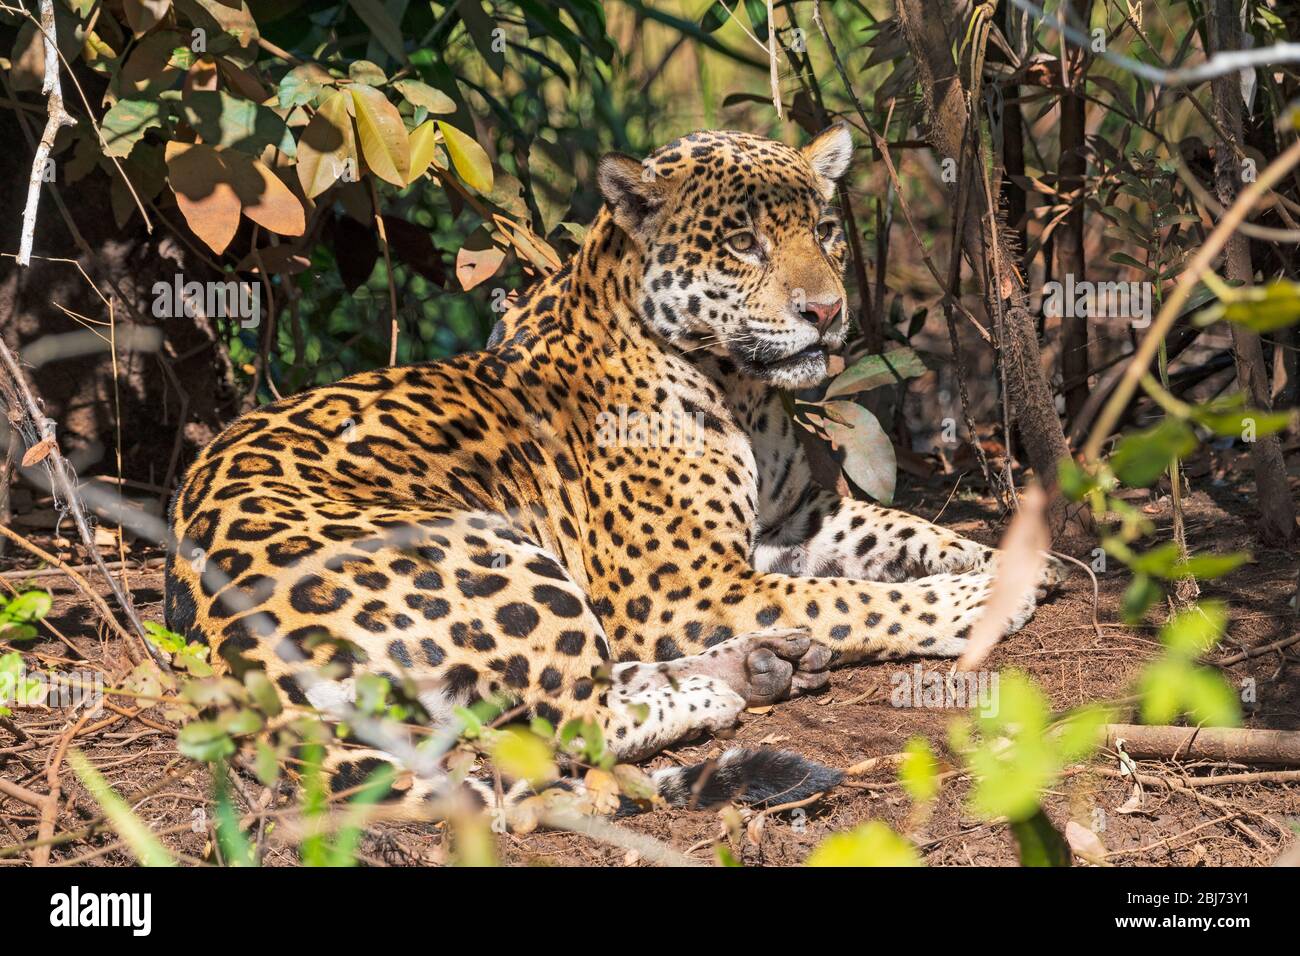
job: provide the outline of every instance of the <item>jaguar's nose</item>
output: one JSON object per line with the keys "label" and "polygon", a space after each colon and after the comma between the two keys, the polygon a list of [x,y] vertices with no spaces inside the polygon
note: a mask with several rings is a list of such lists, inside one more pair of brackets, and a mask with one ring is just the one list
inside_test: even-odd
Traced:
{"label": "jaguar's nose", "polygon": [[801,314],[802,318],[814,324],[820,332],[825,332],[842,310],[843,299],[838,299],[832,302],[807,302]]}

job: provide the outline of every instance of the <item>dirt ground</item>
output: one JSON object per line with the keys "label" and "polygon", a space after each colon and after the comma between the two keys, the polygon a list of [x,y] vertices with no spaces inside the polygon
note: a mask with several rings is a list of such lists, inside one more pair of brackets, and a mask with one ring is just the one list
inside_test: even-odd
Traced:
{"label": "dirt ground", "polygon": [[[1112,865],[1267,865],[1293,844],[1300,821],[1300,784],[1226,784],[1178,793],[1149,788],[1138,805],[1130,801],[1134,785],[1110,775],[1120,767],[1115,753],[1103,753],[1086,767],[1072,770],[1045,799],[1047,813],[1060,829],[1071,819],[1097,832]],[[1015,842],[1006,825],[981,823],[964,808],[970,783],[959,774],[947,779],[928,819],[912,819],[910,802],[887,768],[852,779],[814,805],[754,818],[750,811],[659,810],[621,821],[629,830],[653,837],[703,863],[713,862],[720,843],[745,865],[797,865],[822,838],[878,817],[914,839],[928,865],[1015,865]],[[840,768],[900,751],[911,736],[925,736],[941,758],[948,758],[947,727],[958,714],[952,710],[893,707],[890,701],[892,676],[902,665],[861,666],[836,672],[828,691],[746,715],[730,740],[706,738],[657,757],[650,766],[696,762],[732,744],[777,746]],[[1081,571],[1072,574],[1062,593],[1040,608],[1028,626],[995,649],[989,668],[1019,667],[1037,679],[1057,709],[1130,694],[1136,673],[1159,652],[1154,628],[1121,626],[1117,608],[1128,577],[1121,569],[1099,574],[1098,628],[1093,628],[1093,583]],[[178,756],[174,729],[156,707],[139,711],[125,698],[115,698],[103,715],[82,723],[74,741],[121,795],[145,795],[132,805],[175,853],[188,862],[211,862],[209,781],[205,769]],[[1204,589],[1232,604],[1232,622],[1220,657],[1295,635],[1296,555],[1255,549],[1255,561]],[[101,624],[94,608],[60,575],[29,580],[56,595],[49,621],[67,641],[48,635],[20,649],[45,664],[99,668],[118,676],[129,668],[119,642]],[[1191,549],[1251,550],[1252,505],[1238,479],[1245,462],[1217,461],[1194,484],[1185,512]],[[0,777],[38,793],[47,793],[47,768],[55,750],[82,718],[62,710],[24,709],[0,730]],[[1234,686],[1253,678],[1257,699],[1245,705],[1248,728],[1300,729],[1300,644],[1223,669]],[[497,858],[509,865],[645,865],[640,853],[566,831],[496,836]],[[1003,523],[991,501],[956,485],[952,475],[924,481],[910,477],[900,505],[992,545]],[[68,840],[101,812],[63,760],[59,775],[64,801],[55,823],[51,863],[129,864],[133,859],[110,831]],[[382,824],[362,839],[361,860],[378,866],[445,861],[446,833],[438,824]],[[31,851],[3,850],[38,837],[39,809],[0,794],[0,865],[27,865]],[[145,620],[162,620],[162,573],[155,568],[129,574],[133,597]],[[1167,541],[1171,520],[1170,501],[1156,492],[1135,498]],[[1225,768],[1140,762],[1142,771],[1159,776],[1225,772]],[[270,839],[264,861],[272,866],[297,863],[295,848]],[[9,585],[24,583],[11,571],[35,566],[12,548],[0,562]],[[268,798],[261,785],[249,779],[239,795],[243,804]],[[21,530],[50,548],[49,532]],[[142,549],[132,562],[158,555]]]}

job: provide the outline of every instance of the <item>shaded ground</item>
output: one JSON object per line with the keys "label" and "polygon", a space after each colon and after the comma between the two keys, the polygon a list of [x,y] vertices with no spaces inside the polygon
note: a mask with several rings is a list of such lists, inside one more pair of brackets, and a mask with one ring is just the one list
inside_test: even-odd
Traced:
{"label": "shaded ground", "polygon": [[[1136,812],[1122,812],[1133,785],[1109,775],[1119,764],[1112,753],[1071,774],[1046,798],[1047,813],[1060,828],[1071,819],[1096,831],[1115,865],[1244,865],[1269,863],[1294,841],[1287,823],[1300,825],[1300,786],[1274,783],[1203,787],[1198,795],[1148,790]],[[930,865],[1015,865],[1014,839],[1004,825],[982,825],[962,809],[969,783],[958,775],[947,780],[929,818],[918,822],[888,767],[860,777],[811,806],[765,816],[760,828],[748,812],[662,810],[626,820],[626,826],[708,863],[719,840],[745,864],[798,864],[823,837],[878,817],[914,837]],[[1021,667],[1040,683],[1057,709],[1130,693],[1135,674],[1158,652],[1154,629],[1118,626],[1116,608],[1128,577],[1115,571],[1100,574],[1099,634],[1093,625],[1092,583],[1080,572],[1073,574],[1063,593],[1041,608],[1027,628],[996,648],[990,668]],[[898,753],[911,736],[924,735],[942,757],[954,711],[894,707],[890,700],[894,677],[908,662],[838,671],[828,691],[743,717],[734,742],[785,748],[843,769],[870,757]],[[149,794],[133,805],[172,849],[190,861],[212,860],[207,772],[177,755],[173,728],[156,707],[138,712],[125,698],[115,698],[102,716],[84,722],[75,741],[122,795]],[[1295,555],[1265,551],[1251,564],[1204,589],[1231,602],[1234,616],[1222,656],[1294,635]],[[129,668],[116,637],[101,633],[94,609],[60,576],[33,581],[53,590],[57,603],[49,619],[72,647],[50,636],[23,649],[46,664],[100,668],[117,677]],[[1246,705],[1246,726],[1300,730],[1300,644],[1238,663],[1224,671],[1237,687],[1253,679],[1256,699]],[[63,711],[21,710],[14,719],[26,740],[0,725],[0,777],[43,794],[50,755],[80,717]],[[1217,483],[1207,475],[1187,504],[1188,536],[1192,549],[1249,549],[1253,516],[1249,500],[1232,481]],[[497,836],[497,854],[506,864],[623,865],[640,861],[639,855],[567,832]],[[992,544],[998,539],[999,517],[986,499],[954,489],[952,477],[913,485],[904,507]],[[362,859],[372,863],[442,862],[447,855],[441,826],[387,823],[362,842]],[[132,860],[109,833],[54,847],[50,861],[126,864]],[[55,833],[77,831],[100,812],[64,762],[60,776],[65,799]],[[0,797],[0,851],[37,835],[39,812],[18,800]],[[145,619],[161,620],[161,571],[147,570],[129,575],[134,597]],[[651,766],[697,762],[733,742],[707,738],[658,757]],[[1168,500],[1143,495],[1138,501],[1166,537],[1171,519]],[[271,864],[296,863],[296,851],[271,839],[265,860]],[[241,803],[259,803],[269,796],[250,780],[242,785]],[[1189,770],[1143,763],[1144,772],[1159,774]],[[31,566],[11,553],[0,567]],[[24,865],[29,856],[23,851],[0,865]]]}

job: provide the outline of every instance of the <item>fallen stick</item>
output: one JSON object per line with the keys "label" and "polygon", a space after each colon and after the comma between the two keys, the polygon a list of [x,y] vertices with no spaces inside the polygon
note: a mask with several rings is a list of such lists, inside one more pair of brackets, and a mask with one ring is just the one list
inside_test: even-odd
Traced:
{"label": "fallen stick", "polygon": [[1238,653],[1217,661],[1210,661],[1214,665],[1220,667],[1231,666],[1251,658],[1261,656],[1270,652],[1283,649],[1300,641],[1300,633],[1258,647],[1248,648]]}
{"label": "fallen stick", "polygon": [[1300,766],[1300,732],[1210,727],[1195,728],[1191,727],[1109,724],[1104,727],[1106,746],[1118,750],[1117,741],[1123,739],[1123,750],[1132,757],[1142,759],[1210,760],[1243,763]]}
{"label": "fallen stick", "polygon": [[[26,580],[67,574],[72,571],[84,573],[97,571],[97,566],[92,564],[26,570],[20,569],[0,572],[0,579],[9,580]],[[165,558],[158,558],[136,563],[117,561],[104,562],[108,570],[146,571],[163,568],[165,564]]]}
{"label": "fallen stick", "polygon": [[1266,814],[1244,805],[1214,798],[1202,792],[1203,786],[1219,782],[1217,778],[1207,777],[1199,778],[1156,776],[1144,773],[1127,773],[1111,767],[1091,767],[1088,772],[1104,777],[1140,784],[1143,788],[1164,790],[1173,793],[1180,793],[1225,812],[1234,811],[1242,815],[1253,817],[1266,824],[1284,837],[1292,831]]}
{"label": "fallen stick", "polygon": [[[57,567],[70,578],[95,606],[111,629],[115,631],[122,640],[124,648],[133,663],[140,663],[144,658],[134,646],[133,635],[120,624],[105,601],[79,573],[17,533],[0,524],[0,535],[14,542],[40,559]],[[147,641],[139,641],[147,646]]]}

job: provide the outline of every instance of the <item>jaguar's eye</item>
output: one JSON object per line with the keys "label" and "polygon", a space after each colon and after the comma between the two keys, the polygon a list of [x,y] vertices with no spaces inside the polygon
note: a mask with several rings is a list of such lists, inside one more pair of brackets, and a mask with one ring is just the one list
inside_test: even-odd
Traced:
{"label": "jaguar's eye", "polygon": [[825,243],[831,240],[836,232],[837,224],[834,220],[825,220],[817,224],[816,232],[819,242]]}
{"label": "jaguar's eye", "polygon": [[758,251],[758,242],[756,237],[753,233],[747,232],[733,234],[725,241],[732,251],[741,254],[751,254]]}

